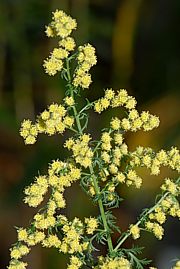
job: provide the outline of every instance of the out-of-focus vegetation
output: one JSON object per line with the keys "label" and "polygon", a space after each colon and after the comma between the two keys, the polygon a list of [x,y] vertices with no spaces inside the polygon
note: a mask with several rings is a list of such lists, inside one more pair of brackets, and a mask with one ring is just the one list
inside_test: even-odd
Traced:
{"label": "out-of-focus vegetation", "polygon": [[[93,70],[93,83],[90,90],[83,93],[92,100],[100,96],[104,89],[112,85],[116,88],[125,88],[138,99],[140,108],[149,109],[152,113],[160,116],[161,122],[159,129],[147,134],[138,133],[127,136],[129,147],[133,148],[139,144],[157,148],[164,147],[168,148],[172,145],[180,146],[180,115],[179,111],[180,103],[180,36],[179,32],[180,18],[180,1],[156,0],[149,1],[141,0],[60,0],[45,1],[41,0],[0,0],[0,7],[0,203],[0,235],[1,241],[0,248],[0,262],[2,269],[7,265],[9,257],[8,249],[11,243],[16,240],[16,231],[11,227],[16,226],[28,225],[29,218],[33,215],[33,210],[28,209],[22,202],[24,186],[31,182],[38,171],[42,172],[46,170],[49,160],[57,158],[63,158],[62,137],[43,137],[33,146],[24,146],[23,141],[17,133],[22,119],[27,117],[33,119],[35,115],[52,102],[60,102],[63,95],[64,86],[58,76],[52,78],[45,75],[42,66],[43,59],[48,55],[52,45],[51,40],[47,39],[44,33],[44,25],[48,24],[52,11],[58,8],[63,9],[77,19],[79,27],[75,34],[78,43],[90,42],[97,48],[98,64]],[[164,176],[168,176],[170,172],[164,169],[159,180],[148,176],[143,170],[144,184],[143,191],[129,191],[124,187],[120,190],[126,199],[121,208],[115,211],[123,230],[134,219],[143,206],[150,205]],[[158,242],[150,235],[145,235],[139,244],[145,245],[145,256],[154,258],[157,265],[164,269],[171,267],[169,261],[180,253],[180,244],[177,240],[178,222],[167,222],[166,235],[162,242]],[[66,259],[54,251],[42,250],[36,247],[28,258],[32,269],[45,269],[66,268]],[[89,202],[79,187],[75,185],[67,194],[69,203],[66,211],[69,217],[77,215],[82,216],[96,214],[96,210]],[[96,135],[96,123],[104,128],[110,115],[105,113],[104,121],[99,122],[97,118],[90,121],[92,129]]]}

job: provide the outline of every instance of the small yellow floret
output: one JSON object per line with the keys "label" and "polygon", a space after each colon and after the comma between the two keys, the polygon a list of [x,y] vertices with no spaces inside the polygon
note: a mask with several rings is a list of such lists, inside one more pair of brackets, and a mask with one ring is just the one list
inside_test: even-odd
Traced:
{"label": "small yellow floret", "polygon": [[69,98],[68,95],[65,99],[65,103],[69,106],[73,106],[75,103],[73,97],[70,96]]}
{"label": "small yellow floret", "polygon": [[27,239],[28,235],[27,231],[25,230],[27,229],[20,228],[18,231],[18,240],[21,241],[25,241]]}
{"label": "small yellow floret", "polygon": [[96,230],[98,226],[98,222],[97,219],[91,217],[89,218],[85,218],[85,222],[87,226],[86,230],[87,232],[87,234],[93,234],[95,230]]}
{"label": "small yellow floret", "polygon": [[51,76],[54,76],[59,70],[60,72],[63,66],[63,64],[62,60],[58,60],[52,57],[47,59],[44,62],[44,63],[43,67],[45,68],[45,72]]}
{"label": "small yellow floret", "polygon": [[68,37],[63,39],[59,42],[59,45],[63,47],[68,51],[73,51],[76,45],[74,39],[72,37]]}
{"label": "small yellow floret", "polygon": [[117,118],[113,118],[111,121],[111,125],[112,129],[117,130],[120,128],[120,120],[116,117]]}
{"label": "small yellow floret", "polygon": [[140,228],[136,225],[131,225],[130,228],[130,232],[132,235],[133,239],[138,239],[140,236]]}

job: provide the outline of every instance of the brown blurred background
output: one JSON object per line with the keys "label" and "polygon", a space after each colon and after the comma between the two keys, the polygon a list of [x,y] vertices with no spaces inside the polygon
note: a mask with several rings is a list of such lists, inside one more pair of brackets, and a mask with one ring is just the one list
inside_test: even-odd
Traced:
{"label": "brown blurred background", "polygon": [[[89,42],[97,48],[98,62],[97,66],[93,68],[92,73],[94,82],[89,90],[82,94],[92,100],[102,95],[103,89],[108,87],[121,88],[127,88],[129,92],[137,98],[139,105],[139,109],[147,109],[161,117],[161,124],[159,129],[145,134],[139,132],[135,134],[129,134],[127,138],[130,148],[133,149],[139,144],[156,148],[169,148],[173,145],[180,146],[180,89],[180,0],[156,0],[50,0],[0,0],[0,243],[0,264],[3,269],[8,264],[9,256],[8,248],[16,239],[16,232],[13,226],[27,226],[34,212],[23,204],[23,188],[32,181],[34,176],[40,173],[46,172],[48,161],[57,158],[63,158],[62,143],[64,139],[60,136],[48,137],[42,135],[34,146],[25,146],[18,133],[20,122],[25,118],[34,119],[36,114],[52,102],[60,102],[64,91],[62,82],[58,76],[52,78],[45,75],[42,66],[43,59],[47,57],[52,46],[57,44],[45,37],[44,29],[50,20],[51,14],[56,8],[63,9],[78,20],[78,29],[75,34],[79,44]],[[127,228],[130,222],[134,222],[143,207],[150,206],[164,177],[171,175],[171,171],[164,169],[158,179],[148,175],[147,171],[140,172],[144,178],[143,190],[131,190],[123,187],[120,191],[125,200],[122,204],[122,208],[114,211],[122,228]],[[180,255],[179,223],[171,218],[165,224],[166,230],[164,239],[159,242],[152,235],[144,234],[137,244],[145,246],[144,256],[154,259],[154,264],[161,269],[168,269],[173,265],[170,261]],[[66,268],[66,257],[53,250],[47,250],[36,247],[28,257],[29,269],[49,269]],[[79,187],[75,185],[67,191],[68,206],[66,212],[69,217],[80,216],[97,215],[97,210],[88,200]],[[106,127],[112,112],[105,114],[104,118],[97,118],[97,126]],[[95,133],[94,119],[89,122],[93,133]],[[130,246],[130,242],[125,246]]]}

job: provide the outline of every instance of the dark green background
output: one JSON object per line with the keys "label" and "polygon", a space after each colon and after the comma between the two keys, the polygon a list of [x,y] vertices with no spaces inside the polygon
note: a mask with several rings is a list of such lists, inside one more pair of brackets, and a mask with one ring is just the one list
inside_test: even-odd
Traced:
{"label": "dark green background", "polygon": [[[94,82],[89,90],[83,92],[83,97],[87,96],[91,101],[100,96],[106,87],[127,88],[130,94],[134,95],[138,101],[140,110],[147,109],[161,117],[161,123],[159,129],[148,133],[129,134],[127,138],[130,148],[134,148],[138,144],[160,148],[169,148],[173,145],[180,146],[180,115],[179,111],[180,103],[180,29],[180,0],[156,0],[126,0],[122,1],[112,0],[51,0],[0,0],[0,203],[0,264],[3,269],[8,264],[9,256],[8,248],[16,239],[16,233],[13,226],[27,226],[30,219],[35,211],[29,208],[23,204],[23,188],[30,183],[38,172],[45,173],[47,169],[49,161],[56,158],[64,158],[62,143],[66,137],[56,136],[52,137],[40,136],[37,143],[32,146],[25,146],[18,132],[22,119],[27,118],[34,119],[36,115],[52,102],[60,102],[64,93],[64,86],[58,76],[52,78],[45,75],[42,66],[43,59],[47,57],[51,49],[56,43],[45,36],[44,29],[50,20],[52,11],[57,8],[62,9],[77,19],[78,28],[74,36],[78,39],[78,45],[88,41],[97,48],[98,64],[93,68],[92,73]],[[163,178],[170,174],[170,170],[163,170],[159,179],[149,176],[147,172],[141,171],[144,181],[143,190],[130,190],[124,187],[120,191],[125,200],[121,208],[114,211],[122,228],[126,229],[130,223],[135,221],[137,215],[143,207],[151,205]],[[154,264],[160,268],[167,269],[171,267],[170,260],[180,255],[180,240],[178,241],[179,222],[170,218],[165,225],[166,231],[164,239],[160,242],[151,235],[144,234],[137,244],[145,246],[144,256],[154,259]],[[65,257],[53,250],[47,250],[36,247],[28,257],[30,269],[49,269],[66,268],[66,262]],[[98,211],[87,199],[79,187],[75,185],[67,191],[68,206],[66,212],[69,217],[96,215]],[[113,113],[109,111],[103,118],[91,116],[90,124],[92,135],[97,136],[96,128],[108,126],[108,120]],[[126,246],[130,246],[132,242],[128,242]]]}

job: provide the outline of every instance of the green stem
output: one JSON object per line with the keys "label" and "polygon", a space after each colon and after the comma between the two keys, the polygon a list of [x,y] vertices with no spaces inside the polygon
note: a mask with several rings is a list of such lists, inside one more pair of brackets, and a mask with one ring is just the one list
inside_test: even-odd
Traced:
{"label": "green stem", "polygon": [[117,251],[119,248],[126,240],[130,235],[130,232],[126,233],[125,235],[115,248],[114,251]]}
{"label": "green stem", "polygon": [[[106,231],[107,235],[107,241],[110,254],[112,254],[113,250],[113,246],[111,238],[110,231],[106,218],[105,211],[103,205],[102,199],[99,197],[98,202],[100,212],[103,223],[104,229]],[[66,60],[67,70],[67,74],[69,86],[70,93],[72,98],[74,98],[74,94],[73,87],[71,81],[71,76],[70,71],[69,62],[70,61]],[[97,196],[99,196],[100,193],[100,190],[97,182],[96,177],[94,173],[92,165],[90,165],[89,169],[93,180],[95,191]],[[77,125],[78,130],[80,135],[84,134],[83,133],[80,120],[75,106],[73,106],[73,110],[75,118]]]}
{"label": "green stem", "polygon": [[[141,223],[144,219],[144,218],[155,210],[155,208],[159,206],[159,205],[162,201],[163,200],[164,200],[169,193],[170,192],[166,192],[157,203],[144,214],[135,225],[137,225],[137,226],[141,224]],[[119,248],[124,242],[131,234],[130,232],[127,232],[121,240],[117,245],[114,250],[115,251],[117,251]]]}
{"label": "green stem", "polygon": [[[80,135],[82,135],[83,131],[82,133],[82,130],[80,122],[77,111],[75,106],[73,106],[73,108],[74,114],[78,129]],[[73,94],[70,95],[73,97]]]}
{"label": "green stem", "polygon": [[[73,87],[71,83],[71,77],[69,64],[69,60],[67,58],[66,62],[67,68],[67,74],[69,86],[70,91],[71,95],[71,96],[74,100],[74,96]],[[73,106],[73,110],[74,114],[78,129],[80,135],[81,133],[82,135],[82,130],[80,122],[77,111],[75,106]]]}
{"label": "green stem", "polygon": [[[102,201],[103,200],[99,197],[98,199],[98,203],[102,219],[104,227],[105,230],[107,234],[107,238],[108,246],[110,254],[113,252],[113,247],[110,233],[106,218],[104,209]],[[93,168],[91,165],[89,168],[91,173],[94,185],[95,191],[97,196],[99,196],[99,193],[100,195],[100,190],[94,174]]]}

